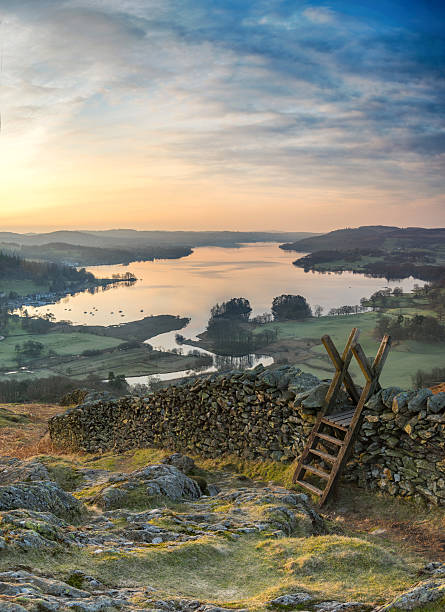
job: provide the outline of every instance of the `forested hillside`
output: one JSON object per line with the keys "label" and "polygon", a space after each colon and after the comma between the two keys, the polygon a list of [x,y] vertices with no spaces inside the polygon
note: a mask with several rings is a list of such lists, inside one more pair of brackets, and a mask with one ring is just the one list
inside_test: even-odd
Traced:
{"label": "forested hillside", "polygon": [[15,255],[0,252],[0,280],[10,281],[25,280],[31,280],[37,284],[45,285],[49,283],[56,289],[65,287],[67,284],[76,283],[94,282],[96,280],[93,274],[87,272],[84,269],[78,270],[72,267],[46,262],[40,262],[23,259]]}
{"label": "forested hillside", "polygon": [[282,245],[281,248],[285,250],[293,250],[303,252],[311,252],[320,250],[331,249],[343,250],[361,248],[372,248],[389,250],[397,248],[408,249],[418,248],[431,249],[438,246],[445,249],[445,228],[402,228],[390,226],[363,226],[356,228],[346,228],[337,230],[318,236],[306,238]]}

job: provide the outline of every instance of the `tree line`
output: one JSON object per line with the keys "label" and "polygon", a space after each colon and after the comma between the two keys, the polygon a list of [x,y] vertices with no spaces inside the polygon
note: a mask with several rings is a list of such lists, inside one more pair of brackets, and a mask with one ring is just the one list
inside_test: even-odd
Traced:
{"label": "tree line", "polygon": [[395,340],[412,340],[434,342],[441,342],[445,341],[445,329],[435,317],[427,316],[416,314],[413,316],[404,316],[400,314],[396,317],[386,316],[382,315],[378,318],[375,330],[375,335],[379,338],[388,333]]}
{"label": "tree line", "polygon": [[249,300],[242,297],[236,298],[214,305],[211,309],[206,331],[208,336],[213,342],[217,351],[223,354],[242,355],[249,353],[276,340],[278,336],[278,329],[268,328],[254,332],[249,323],[267,323],[272,321],[303,320],[312,316],[312,310],[304,297],[300,295],[283,294],[274,298],[271,307],[271,314],[266,313],[250,319],[252,311]]}
{"label": "tree line", "polygon": [[65,289],[67,285],[92,283],[96,281],[94,275],[88,272],[83,267],[79,270],[73,267],[47,262],[42,262],[23,259],[16,255],[4,253],[0,251],[0,279],[5,280],[32,280],[38,285],[44,286],[49,285],[51,291],[56,291]]}

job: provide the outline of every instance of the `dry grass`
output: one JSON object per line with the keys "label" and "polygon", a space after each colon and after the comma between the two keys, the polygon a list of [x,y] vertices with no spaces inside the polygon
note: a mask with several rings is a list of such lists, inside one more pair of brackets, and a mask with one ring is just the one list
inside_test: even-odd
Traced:
{"label": "dry grass", "polygon": [[[349,484],[338,487],[335,495],[323,512],[326,518],[343,527],[349,535],[364,534],[376,541],[384,541],[404,550],[409,554],[431,560],[445,561],[445,512],[443,508],[430,508],[386,495],[368,492]],[[0,426],[0,455],[8,455],[26,459],[38,455],[51,456],[74,469],[81,467],[108,469],[114,471],[130,472],[147,464],[160,462],[169,451],[154,448],[136,449],[117,454],[111,452],[92,455],[84,453],[68,453],[54,446],[47,434],[47,419],[63,410],[60,406],[49,404],[0,404],[0,409],[24,417],[23,421]],[[205,459],[194,456],[199,473],[210,482],[222,482],[228,473],[241,474],[254,481],[273,482],[291,488],[292,466],[272,461],[249,461],[234,456],[217,459]],[[380,535],[373,535],[376,530]]]}
{"label": "dry grass", "polygon": [[432,389],[433,394],[437,394],[441,392],[445,392],[445,383],[442,383],[430,388]]}
{"label": "dry grass", "polygon": [[63,411],[60,406],[51,404],[4,404],[0,406],[14,414],[26,417],[26,422],[18,423],[0,427],[0,455],[9,455],[21,458],[26,458],[40,454],[57,454],[57,449],[51,441],[47,432],[47,422],[50,417]]}

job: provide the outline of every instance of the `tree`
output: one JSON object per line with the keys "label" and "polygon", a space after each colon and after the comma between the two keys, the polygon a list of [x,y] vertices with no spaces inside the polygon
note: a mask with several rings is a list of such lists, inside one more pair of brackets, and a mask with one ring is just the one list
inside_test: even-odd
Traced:
{"label": "tree", "polygon": [[127,382],[124,374],[115,375],[114,372],[109,372],[108,379],[108,385],[114,390],[122,392],[128,390],[129,386]]}
{"label": "tree", "polygon": [[245,298],[240,297],[238,298],[233,298],[228,301],[221,304],[216,304],[211,310],[211,319],[218,319],[223,318],[238,319],[247,321],[249,319],[252,309],[250,306],[249,300]]}
{"label": "tree", "polygon": [[296,295],[282,294],[282,295],[275,297],[272,304],[272,313],[275,321],[294,320],[300,320],[312,316],[311,308],[304,297],[300,295]]}
{"label": "tree", "polygon": [[317,305],[316,304],[314,313],[317,318],[319,318],[321,316],[324,309],[321,305]]}

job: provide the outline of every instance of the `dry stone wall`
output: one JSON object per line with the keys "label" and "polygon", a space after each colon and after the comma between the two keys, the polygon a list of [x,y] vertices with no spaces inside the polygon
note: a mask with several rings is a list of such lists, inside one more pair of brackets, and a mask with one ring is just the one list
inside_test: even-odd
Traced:
{"label": "dry stone wall", "polygon": [[[154,446],[213,458],[231,454],[253,460],[293,461],[301,452],[324,398],[329,382],[323,381],[292,366],[283,366],[274,370],[266,370],[260,367],[250,371],[216,375],[165,388],[145,398],[130,396],[117,400],[87,401],[50,420],[49,427],[52,441],[68,449],[96,452],[113,450],[117,452],[137,447]],[[345,472],[344,478],[364,486],[381,489],[395,495],[424,498],[436,504],[445,505],[445,392],[434,396],[431,391],[424,389],[418,392],[389,388],[373,396],[366,407],[364,422],[352,457]],[[348,407],[346,394],[342,394],[335,411],[342,411]]]}

